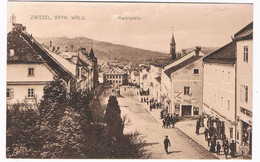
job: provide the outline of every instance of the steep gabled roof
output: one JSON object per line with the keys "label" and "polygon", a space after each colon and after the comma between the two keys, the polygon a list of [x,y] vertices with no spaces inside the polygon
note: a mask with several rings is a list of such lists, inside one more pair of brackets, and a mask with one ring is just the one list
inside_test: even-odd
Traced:
{"label": "steep gabled roof", "polygon": [[[11,47],[11,44],[16,42],[12,39],[7,40],[10,44],[10,45],[9,49],[14,48],[15,54],[17,53],[17,58],[13,60],[9,58],[7,59],[8,63],[12,63],[12,61],[20,62],[33,63],[38,61],[42,62],[46,62],[51,69],[59,76],[65,80],[68,81],[73,78],[74,78],[74,74],[72,73],[62,65],[62,63],[57,60],[53,54],[51,54],[38,43],[31,35],[26,32],[25,27],[20,24],[16,25],[14,25],[12,31],[7,34],[11,37],[8,38],[11,38],[14,33],[14,36],[19,38],[19,43],[17,44],[13,44]],[[8,55],[10,56],[11,53],[9,51]],[[25,53],[24,49],[26,49]]]}
{"label": "steep gabled roof", "polygon": [[193,56],[180,63],[167,69],[164,71],[167,76],[170,77],[171,73],[172,73],[192,63],[198,60],[204,56]]}
{"label": "steep gabled roof", "polygon": [[10,63],[38,63],[45,62],[45,61],[23,37],[22,38],[16,28],[7,34],[7,62]]}
{"label": "steep gabled roof", "polygon": [[236,60],[235,52],[236,50],[236,44],[233,42],[231,42],[213,52],[204,58],[203,57],[203,62],[212,63],[229,64],[234,64]]}
{"label": "steep gabled roof", "polygon": [[253,39],[253,22],[252,22],[246,26],[239,31],[234,35],[236,41],[239,40],[246,40]]}

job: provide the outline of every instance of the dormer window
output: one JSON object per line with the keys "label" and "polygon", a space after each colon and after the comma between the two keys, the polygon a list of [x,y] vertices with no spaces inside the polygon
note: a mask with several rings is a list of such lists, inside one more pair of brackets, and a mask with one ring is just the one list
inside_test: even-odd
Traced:
{"label": "dormer window", "polygon": [[14,50],[15,49],[10,49],[9,54],[10,57],[13,57],[15,55]]}
{"label": "dormer window", "polygon": [[34,68],[28,68],[28,76],[31,76],[29,77],[34,76]]}

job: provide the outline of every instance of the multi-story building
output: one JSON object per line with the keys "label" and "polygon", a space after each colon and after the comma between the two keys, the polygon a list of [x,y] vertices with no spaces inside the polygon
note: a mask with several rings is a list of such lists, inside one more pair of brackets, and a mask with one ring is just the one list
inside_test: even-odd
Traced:
{"label": "multi-story building", "polygon": [[236,143],[237,141],[238,146],[243,146],[246,150],[245,154],[251,155],[252,153],[252,100],[253,84],[252,85],[253,72],[253,22],[252,22],[239,31],[234,35],[234,40],[236,43],[236,61],[237,59],[236,66],[236,97],[237,105],[236,103],[237,109],[237,123],[238,121],[237,130],[237,138]]}
{"label": "multi-story building", "polygon": [[[89,55],[90,59],[94,63],[91,66],[92,73],[86,73],[92,75],[87,78],[85,76],[84,70],[82,70],[82,66],[87,67],[82,64],[87,62],[83,61],[77,61],[76,65],[72,62],[60,56],[60,51],[51,49],[45,45],[39,44],[32,36],[26,32],[26,27],[21,24],[13,24],[13,29],[7,35],[7,101],[7,105],[19,102],[26,102],[34,104],[39,102],[42,97],[43,93],[43,89],[45,85],[52,81],[55,76],[59,77],[66,82],[68,91],[72,93],[79,89],[85,89],[82,87],[89,87],[93,88],[97,83],[97,69],[95,66],[97,61],[92,50]],[[78,54],[78,60],[83,59],[82,54]],[[92,82],[90,85],[89,79],[92,78]]]}
{"label": "multi-story building", "polygon": [[197,116],[201,114],[202,104],[202,79],[203,75],[202,58],[206,55],[201,51],[201,47],[197,46],[194,50],[188,53],[184,56],[177,59],[170,64],[164,67],[164,72],[170,79],[170,83],[171,87],[170,94],[171,92],[170,99],[171,103],[169,111],[170,113],[174,113],[184,117]]}
{"label": "multi-story building", "polygon": [[103,73],[103,80],[105,84],[124,85],[128,83],[128,77],[127,72],[117,67],[110,67],[110,69],[106,72]]}
{"label": "multi-story building", "polygon": [[222,125],[224,129],[224,133],[229,141],[235,139],[236,108],[235,105],[235,64],[236,60],[235,56],[236,46],[235,42],[231,42],[213,52],[207,56],[203,60],[204,71],[203,86],[203,111],[211,117],[218,119],[219,122],[224,123],[220,125]]}
{"label": "multi-story building", "polygon": [[203,110],[208,114],[216,118],[220,119],[220,121],[224,123],[225,129],[225,134],[228,139],[236,141],[237,146],[237,150],[239,153],[242,149],[245,154],[252,154],[252,89],[253,91],[252,82],[252,73],[253,51],[253,21],[235,34],[231,42],[210,54],[203,59],[205,73],[203,83]]}
{"label": "multi-story building", "polygon": [[[31,35],[26,32],[26,27],[21,24],[13,24],[13,29],[7,35],[7,105],[19,102],[35,103],[39,102],[43,94],[43,87],[47,84],[52,81],[54,76],[60,76],[67,83],[68,87],[72,87],[72,83],[74,83],[74,76],[73,72],[75,72],[76,66],[70,64],[67,68],[63,65],[57,60],[40,45]],[[64,59],[63,61],[68,61]]]}

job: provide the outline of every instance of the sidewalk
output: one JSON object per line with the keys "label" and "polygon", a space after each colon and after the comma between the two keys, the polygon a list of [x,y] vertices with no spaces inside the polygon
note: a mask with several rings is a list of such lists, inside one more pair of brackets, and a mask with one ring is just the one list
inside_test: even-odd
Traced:
{"label": "sidewalk", "polygon": [[[176,123],[175,128],[178,129],[192,139],[198,143],[207,150],[211,149],[208,146],[208,144],[206,140],[205,142],[204,130],[206,129],[203,127],[201,127],[199,131],[199,135],[198,136],[195,132],[196,124],[196,120],[190,119],[186,119],[188,120],[183,120],[179,122]],[[146,103],[142,103],[140,102],[142,105],[151,115],[155,119],[160,123],[162,123],[162,119],[161,121],[160,116],[161,109],[152,109],[152,111],[150,111],[150,107]],[[226,160],[223,150],[223,146],[221,149],[220,155],[215,154],[217,153],[211,153],[220,159],[224,160],[225,158]],[[230,154],[229,156],[228,154],[228,159],[235,159],[233,160],[242,159],[248,159],[243,157],[238,155],[234,158],[231,158]],[[139,101],[140,101],[140,96],[136,96]]]}

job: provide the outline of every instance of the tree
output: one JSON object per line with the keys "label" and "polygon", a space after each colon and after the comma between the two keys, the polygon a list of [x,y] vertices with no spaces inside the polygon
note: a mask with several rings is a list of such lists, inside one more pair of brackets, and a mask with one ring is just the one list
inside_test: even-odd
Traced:
{"label": "tree", "polygon": [[104,118],[104,122],[106,123],[105,132],[106,132],[106,136],[113,139],[119,137],[123,135],[123,131],[124,127],[123,122],[121,116],[121,111],[118,104],[117,98],[114,96],[110,96],[108,102],[107,107]]}
{"label": "tree", "polygon": [[81,125],[79,121],[80,121],[80,115],[76,112],[71,107],[67,107],[65,113],[64,111],[64,115],[59,123],[55,132],[56,138],[55,142],[48,142],[44,145],[43,150],[45,151],[41,154],[45,158],[86,158],[82,152],[83,146],[83,135]]}
{"label": "tree", "polygon": [[59,123],[60,119],[64,116],[64,112],[67,104],[68,104],[68,100],[67,93],[66,84],[62,79],[58,78],[54,78],[54,80],[49,84],[44,87],[44,94],[41,101],[40,105],[38,109],[39,109],[40,116],[41,116],[44,122],[46,122],[47,126],[52,127],[55,129]]}
{"label": "tree", "polygon": [[40,119],[38,113],[29,105],[25,103],[19,103],[11,106],[11,108],[7,109],[7,126],[6,137],[7,157],[14,158],[34,158],[38,156],[39,154],[40,149],[41,151],[42,142],[39,137],[40,131],[40,127],[39,123]]}

